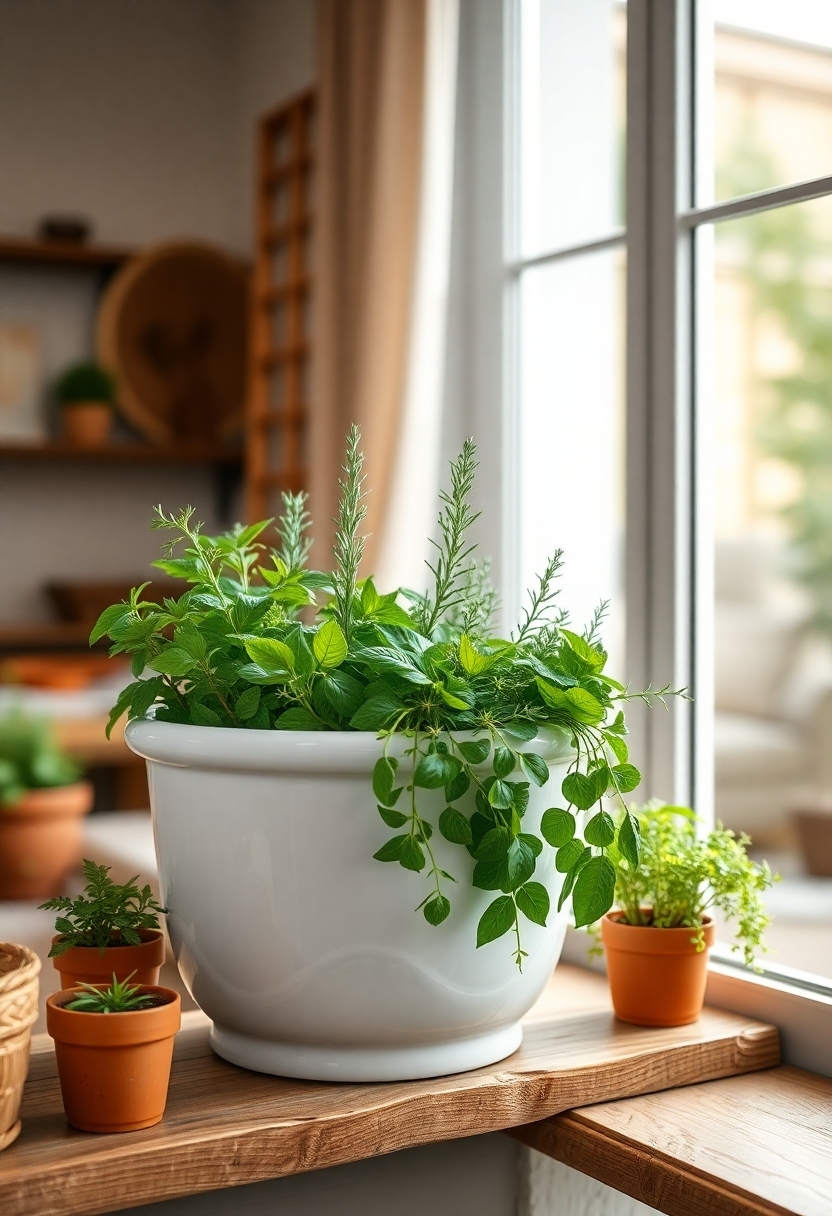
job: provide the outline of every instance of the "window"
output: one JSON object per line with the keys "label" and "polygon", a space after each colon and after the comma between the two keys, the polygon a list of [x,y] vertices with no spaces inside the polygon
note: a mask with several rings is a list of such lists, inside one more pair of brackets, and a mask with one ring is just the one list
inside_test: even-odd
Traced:
{"label": "window", "polygon": [[645,772],[645,793],[688,802],[737,830],[748,829],[784,874],[774,893],[768,987],[790,983],[830,1006],[832,970],[832,881],[806,872],[832,843],[832,5],[817,0],[511,0],[509,14],[510,215],[507,265],[513,473],[514,585],[526,584],[554,543],[565,547],[564,600],[580,616],[599,585],[612,602],[608,634],[633,685],[688,685],[695,699],[662,713],[633,714],[633,749]]}

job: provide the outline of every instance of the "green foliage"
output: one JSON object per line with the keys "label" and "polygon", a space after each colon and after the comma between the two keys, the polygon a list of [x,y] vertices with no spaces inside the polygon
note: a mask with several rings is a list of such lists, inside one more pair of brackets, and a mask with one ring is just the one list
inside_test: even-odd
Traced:
{"label": "green foliage", "polygon": [[743,948],[746,965],[752,965],[755,954],[764,949],[763,936],[769,921],[761,895],[775,881],[767,864],[754,862],[745,853],[750,839],[722,827],[721,823],[704,837],[697,834],[697,820],[691,809],[654,802],[640,809],[630,808],[640,831],[639,865],[636,869],[616,845],[610,847],[606,860],[614,872],[615,900],[629,924],[670,928],[689,927],[697,932],[700,948],[705,948],[702,927],[704,914],[715,909],[736,923],[734,949]]}
{"label": "green foliage", "polygon": [[[109,634],[112,654],[131,654],[136,681],[123,691],[111,715],[110,728],[123,713],[170,722],[252,729],[373,731],[385,740],[384,754],[373,770],[372,785],[381,820],[392,833],[375,854],[376,859],[422,875],[428,891],[421,907],[428,924],[439,925],[452,913],[449,885],[458,880],[438,866],[432,842],[435,831],[459,849],[464,872],[478,889],[499,892],[478,926],[479,946],[513,930],[517,963],[522,963],[521,923],[545,924],[549,898],[533,878],[544,848],[551,846],[566,880],[560,906],[570,893],[595,892],[582,906],[594,917],[609,886],[596,865],[579,881],[582,868],[609,850],[609,818],[595,816],[591,839],[575,841],[576,817],[567,809],[547,811],[541,836],[523,827],[531,786],[549,787],[549,769],[532,744],[540,736],[561,735],[573,743],[575,755],[561,793],[567,806],[583,810],[635,787],[639,773],[628,761],[622,704],[630,695],[604,671],[607,657],[597,638],[599,613],[582,636],[565,628],[565,617],[555,604],[559,554],[547,565],[515,638],[493,638],[490,623],[495,601],[484,564],[475,563],[468,532],[476,517],[468,502],[476,465],[474,444],[469,440],[451,467],[451,489],[443,494],[432,590],[379,593],[372,578],[359,579],[364,511],[359,433],[353,428],[348,439],[332,574],[307,570],[305,496],[284,499],[281,552],[267,555],[257,539],[266,524],[238,527],[221,537],[205,537],[190,508],[171,516],[157,509],[153,526],[172,531],[173,540],[156,566],[190,584],[184,595],[157,605],[141,600],[141,587],[124,603],[107,609],[93,631],[92,641]],[[621,850],[637,861],[637,830],[625,810],[616,836]],[[558,814],[572,824],[568,837],[555,824]],[[445,808],[429,818],[426,799]]]}
{"label": "green foliage", "polygon": [[148,885],[140,889],[135,884],[135,876],[122,886],[109,878],[109,867],[84,859],[83,870],[86,883],[83,893],[75,899],[65,896],[55,897],[41,905],[42,909],[59,911],[55,926],[60,939],[51,946],[49,957],[59,956],[72,947],[80,946],[98,948],[102,954],[107,947],[119,943],[135,946],[141,944],[140,929],[154,929],[159,927],[158,915],[168,911],[155,901]]}
{"label": "green foliage", "polygon": [[[788,463],[798,473],[798,494],[780,512],[789,532],[789,573],[808,589],[814,605],[814,624],[832,634],[832,346],[829,337],[832,320],[832,292],[826,267],[832,250],[829,235],[819,231],[815,223],[816,209],[806,205],[777,208],[725,225],[720,240],[731,247],[732,273],[741,275],[747,287],[751,311],[770,328],[774,325],[796,356],[794,368],[781,374],[767,374],[755,388],[760,406],[756,437],[764,453]],[[728,159],[731,172],[722,171],[720,197],[753,193],[786,179],[762,148],[753,128],[747,128]]]}
{"label": "green foliage", "polygon": [[86,362],[70,366],[57,380],[55,386],[55,394],[59,402],[66,405],[78,403],[97,402],[114,404],[116,392],[116,381],[110,372],[94,362]]}
{"label": "green foliage", "polygon": [[0,807],[16,803],[28,790],[63,786],[77,781],[81,769],[56,746],[48,721],[28,716],[17,708],[0,718]]}
{"label": "green foliage", "polygon": [[113,973],[111,986],[105,989],[86,983],[79,985],[84,991],[75,996],[63,1006],[66,1010],[105,1014],[137,1011],[155,1005],[158,1001],[155,993],[142,992],[141,986],[128,983],[133,973],[125,981],[119,982]]}

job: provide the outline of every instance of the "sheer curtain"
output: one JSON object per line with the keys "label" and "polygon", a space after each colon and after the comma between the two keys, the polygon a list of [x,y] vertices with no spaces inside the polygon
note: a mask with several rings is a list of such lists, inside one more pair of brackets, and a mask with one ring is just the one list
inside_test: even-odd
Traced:
{"label": "sheer curtain", "polygon": [[329,564],[337,499],[336,482],[346,433],[353,420],[361,426],[369,487],[367,571],[377,568],[381,585],[423,583],[422,565],[435,507],[441,425],[452,200],[458,0],[322,0],[320,11],[320,120],[316,250],[315,369],[310,432],[311,502],[321,565]]}

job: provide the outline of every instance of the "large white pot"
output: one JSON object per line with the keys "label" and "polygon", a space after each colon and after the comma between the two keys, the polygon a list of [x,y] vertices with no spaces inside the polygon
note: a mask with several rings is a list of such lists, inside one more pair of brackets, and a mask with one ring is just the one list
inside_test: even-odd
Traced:
{"label": "large white pot", "polygon": [[[147,761],[161,889],[177,964],[188,989],[213,1022],[211,1045],[225,1059],[258,1071],[310,1079],[377,1081],[440,1075],[484,1066],[511,1054],[522,1042],[520,1020],[540,995],[561,953],[568,911],[555,912],[563,877],[555,871],[552,849],[544,847],[534,877],[548,888],[552,905],[546,929],[521,919],[522,944],[527,953],[521,974],[512,957],[513,934],[476,949],[476,927],[481,914],[499,892],[483,892],[469,886],[474,862],[465,849],[449,844],[435,831],[432,840],[438,864],[459,879],[446,885],[453,909],[444,924],[433,928],[416,909],[430,890],[425,877],[371,857],[392,834],[378,815],[370,775],[383,746],[372,733],[251,731],[149,722],[131,722],[125,734],[130,747]],[[523,746],[545,756],[551,779],[541,790],[533,785],[523,826],[537,831],[543,810],[559,801],[560,785],[572,755],[567,738],[559,733]],[[442,791],[419,791],[420,804],[435,824],[444,805]],[[410,741],[397,739],[391,753],[401,755]]]}

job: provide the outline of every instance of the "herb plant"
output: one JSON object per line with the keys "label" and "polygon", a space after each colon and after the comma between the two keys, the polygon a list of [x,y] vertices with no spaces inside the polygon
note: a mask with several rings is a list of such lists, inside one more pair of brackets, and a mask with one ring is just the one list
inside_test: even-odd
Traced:
{"label": "herb plant", "polygon": [[109,876],[110,868],[84,859],[83,870],[86,883],[83,893],[75,899],[65,896],[55,897],[40,905],[42,909],[59,911],[55,926],[60,936],[49,951],[49,957],[59,956],[75,946],[98,948],[103,953],[107,947],[115,945],[141,945],[139,929],[159,929],[158,915],[168,911],[156,902],[148,884],[140,889],[135,885],[136,876],[124,884],[116,884]]}
{"label": "herb plant", "polygon": [[17,708],[0,718],[0,814],[4,805],[13,805],[30,789],[57,787],[73,783],[80,775],[81,768],[57,747],[49,724],[46,720],[28,716]]}
{"label": "herb plant", "polygon": [[105,989],[86,983],[79,985],[84,991],[78,994],[65,1004],[64,1008],[73,1011],[105,1014],[135,1011],[150,1007],[158,1003],[158,997],[152,993],[142,992],[140,986],[129,984],[130,977],[119,983],[114,973],[110,987]]}
{"label": "herb plant", "polygon": [[[157,605],[142,600],[139,587],[126,602],[106,609],[92,632],[91,643],[109,634],[112,654],[130,653],[136,680],[123,691],[111,714],[110,729],[122,714],[204,726],[305,731],[374,731],[386,742],[371,779],[382,821],[393,833],[375,854],[377,860],[425,874],[427,891],[421,907],[429,924],[440,925],[450,914],[453,876],[438,866],[431,841],[436,831],[474,858],[472,885],[497,894],[477,925],[478,947],[513,931],[515,960],[522,965],[522,918],[545,926],[550,896],[534,874],[544,847],[551,846],[564,879],[559,908],[572,893],[577,923],[592,923],[612,905],[616,872],[607,852],[613,843],[634,868],[638,862],[638,824],[622,802],[641,777],[628,758],[623,710],[627,690],[605,673],[606,655],[598,636],[603,607],[583,633],[572,631],[556,601],[560,551],[546,566],[515,633],[507,639],[491,635],[495,594],[467,536],[476,517],[469,500],[476,466],[474,442],[468,440],[451,467],[451,490],[442,493],[431,589],[423,593],[402,589],[382,594],[371,577],[358,577],[364,543],[359,529],[365,512],[359,432],[353,427],[347,445],[332,574],[308,570],[305,496],[284,494],[279,548],[268,553],[259,539],[270,521],[237,527],[220,537],[204,537],[190,507],[174,515],[157,508],[152,526],[173,534],[158,568],[191,584],[182,596]],[[523,828],[530,787],[549,781],[548,764],[527,745],[543,731],[571,738],[575,753],[562,788],[562,804],[545,811],[539,835]],[[446,807],[434,822],[424,809],[421,791],[444,790]],[[601,800],[610,793],[623,808],[617,828]],[[391,753],[391,741],[407,738],[403,760]],[[577,815],[593,810],[581,838]]]}
{"label": "herb plant", "polygon": [[59,402],[65,405],[91,402],[113,404],[115,399],[116,382],[111,373],[96,363],[89,362],[72,365],[57,379],[55,386],[55,394]]}
{"label": "herb plant", "polygon": [[689,927],[697,932],[698,949],[704,949],[703,916],[715,909],[736,923],[734,949],[742,943],[746,965],[752,965],[756,953],[765,948],[762,935],[770,922],[761,895],[775,881],[767,864],[751,861],[746,852],[750,839],[745,834],[738,837],[720,824],[705,836],[698,835],[696,815],[691,809],[654,802],[642,808],[630,808],[639,823],[641,844],[640,864],[636,870],[614,843],[608,853],[615,870],[615,900],[627,924],[665,928]]}

